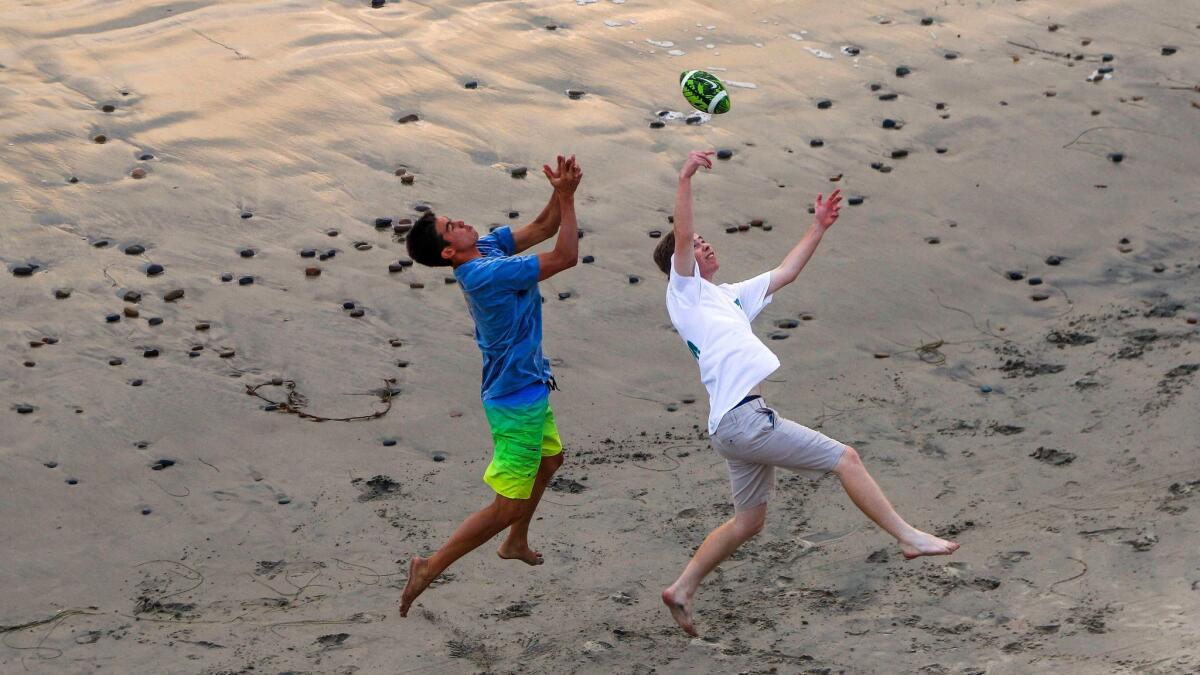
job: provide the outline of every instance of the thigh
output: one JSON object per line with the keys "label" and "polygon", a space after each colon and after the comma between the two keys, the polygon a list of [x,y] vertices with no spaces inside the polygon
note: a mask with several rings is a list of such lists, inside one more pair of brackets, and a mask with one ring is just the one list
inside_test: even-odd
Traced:
{"label": "thigh", "polygon": [[562,450],[562,441],[556,423],[555,417],[552,409],[547,405],[543,422],[541,444],[541,456],[546,457],[561,454]]}
{"label": "thigh", "polygon": [[736,511],[740,512],[767,503],[773,493],[775,478],[774,467],[764,464],[727,459],[733,503]]}
{"label": "thigh", "polygon": [[834,468],[844,452],[845,445],[821,433],[780,416],[776,413],[774,417],[774,430],[764,438],[758,454],[762,461],[817,479]]}
{"label": "thigh", "polygon": [[548,404],[544,401],[518,406],[501,406],[485,404],[485,413],[491,427],[493,439],[493,457],[484,474],[484,481],[500,495],[510,499],[527,499],[531,494],[543,453],[542,447]]}

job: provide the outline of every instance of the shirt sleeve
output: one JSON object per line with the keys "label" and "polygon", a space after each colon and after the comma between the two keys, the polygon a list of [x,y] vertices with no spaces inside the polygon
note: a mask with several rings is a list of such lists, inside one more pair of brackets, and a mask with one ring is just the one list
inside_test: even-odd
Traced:
{"label": "shirt sleeve", "polygon": [[701,283],[698,266],[693,256],[693,268],[691,276],[686,276],[676,273],[674,262],[674,256],[672,256],[668,282],[668,292],[684,304],[691,304],[699,301],[701,292]]}
{"label": "shirt sleeve", "polygon": [[509,226],[503,226],[478,239],[476,246],[484,256],[511,256],[515,254],[515,241]]}
{"label": "shirt sleeve", "polygon": [[733,290],[737,293],[739,304],[749,319],[753,321],[762,310],[772,301],[773,296],[767,293],[771,280],[771,272],[768,271],[750,279],[732,285]]}

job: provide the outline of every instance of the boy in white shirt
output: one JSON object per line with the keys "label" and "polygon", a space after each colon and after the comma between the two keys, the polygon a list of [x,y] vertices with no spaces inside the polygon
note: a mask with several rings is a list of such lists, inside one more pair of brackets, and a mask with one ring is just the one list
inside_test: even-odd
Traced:
{"label": "boy in white shirt", "polygon": [[661,240],[654,252],[655,262],[668,277],[667,306],[672,323],[697,362],[710,399],[708,431],[714,449],[727,460],[736,515],[710,533],[677,580],[661,596],[679,626],[691,636],[698,635],[691,617],[692,598],[703,578],[745,542],[763,529],[768,502],[774,490],[774,467],[780,466],[815,479],[831,471],[837,475],[856,507],[897,540],[905,557],[952,554],[960,545],[913,528],[898,515],[865,468],[855,450],[820,433],[779,416],[761,397],[760,383],[781,365],[777,358],[753,333],[750,324],[778,290],[794,281],[812,255],[826,230],[838,219],[841,198],[837,190],[826,201],[821,194],[816,200],[814,223],[804,237],[776,268],[740,283],[716,285],[712,280],[719,267],[713,247],[693,230],[691,179],[700,166],[711,170],[713,151],[692,151],[681,170],[675,206],[673,232]]}

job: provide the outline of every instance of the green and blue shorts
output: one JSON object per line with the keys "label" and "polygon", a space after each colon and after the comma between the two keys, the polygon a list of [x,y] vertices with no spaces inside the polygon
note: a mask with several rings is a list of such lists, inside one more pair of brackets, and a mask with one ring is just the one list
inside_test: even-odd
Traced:
{"label": "green and blue shorts", "polygon": [[483,407],[491,429],[494,444],[493,457],[482,479],[500,495],[512,499],[528,499],[531,495],[542,458],[557,455],[562,452],[561,440],[549,402],[549,387],[544,383],[538,383],[501,397],[483,400]]}

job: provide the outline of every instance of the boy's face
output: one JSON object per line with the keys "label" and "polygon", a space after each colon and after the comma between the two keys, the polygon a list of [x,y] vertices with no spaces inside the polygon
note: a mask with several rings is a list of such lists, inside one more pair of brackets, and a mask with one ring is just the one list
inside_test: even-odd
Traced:
{"label": "boy's face", "polygon": [[450,258],[454,253],[468,251],[474,247],[478,239],[478,234],[474,227],[461,220],[454,220],[444,216],[438,216],[435,221],[435,229],[447,244],[447,250],[443,250],[443,257]]}
{"label": "boy's face", "polygon": [[710,278],[719,269],[719,265],[714,249],[698,234],[694,234],[693,243],[694,252],[700,271],[701,278]]}

